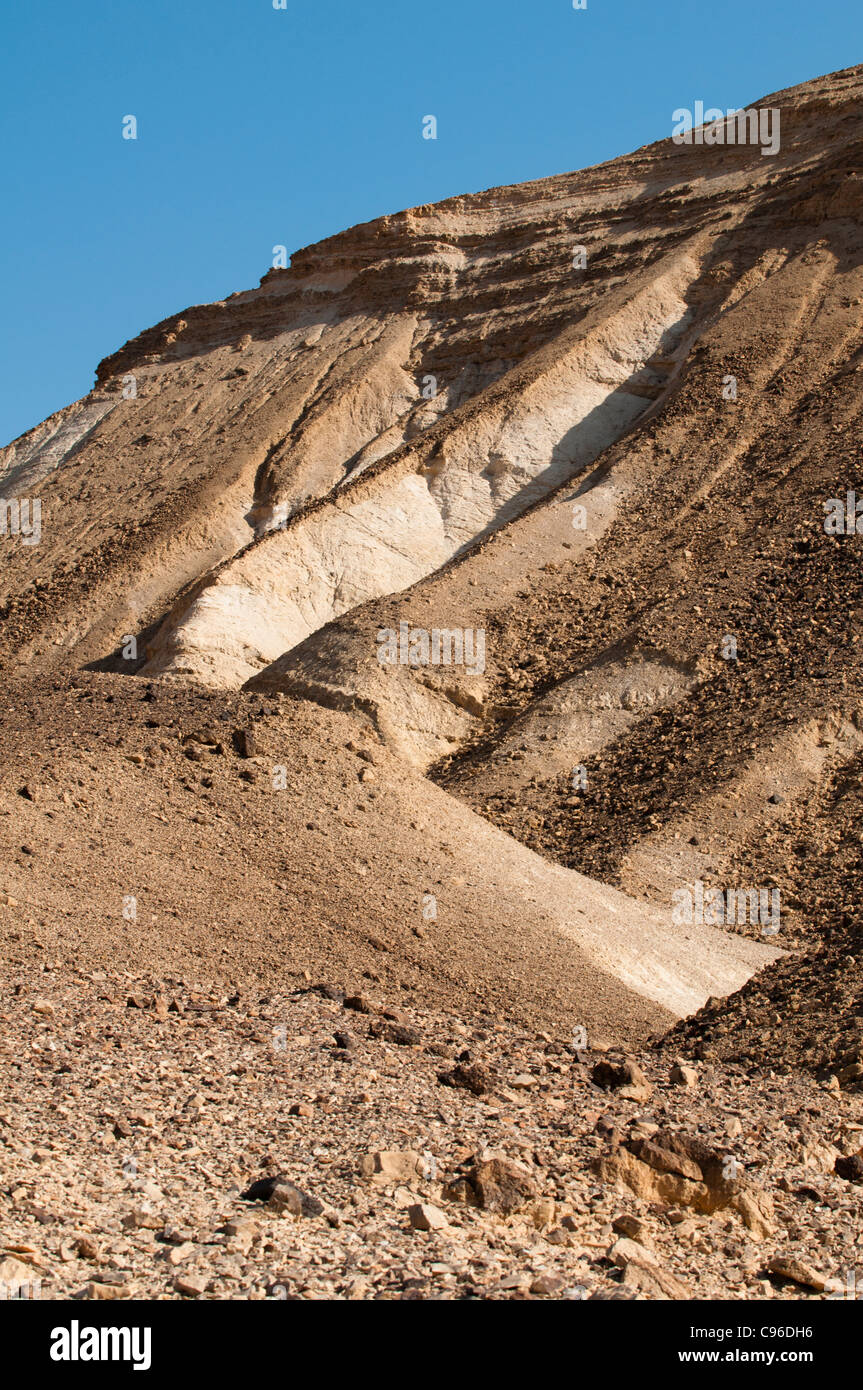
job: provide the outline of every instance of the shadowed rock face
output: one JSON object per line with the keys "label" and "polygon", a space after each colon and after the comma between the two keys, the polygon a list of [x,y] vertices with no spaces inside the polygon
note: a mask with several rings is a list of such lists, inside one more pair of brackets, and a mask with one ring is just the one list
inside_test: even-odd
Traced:
{"label": "shadowed rock face", "polygon": [[[817,950],[826,931],[859,931],[821,859],[835,843],[842,779],[857,777],[863,697],[855,621],[862,588],[856,539],[824,532],[824,503],[856,485],[863,353],[862,231],[863,71],[857,67],[763,100],[782,111],[782,149],[766,158],[758,147],[657,144],[593,169],[449,200],[376,220],[301,251],[252,290],[188,309],[145,332],[99,364],[94,391],[8,446],[0,458],[6,496],[41,499],[40,544],[3,538],[1,669],[33,694],[76,671],[158,680],[177,702],[213,699],[222,715],[267,700],[316,711],[308,727],[334,800],[323,819],[335,827],[344,770],[328,744],[330,730],[358,729],[405,782],[373,829],[410,860],[405,880],[395,857],[375,863],[382,903],[404,924],[430,869],[447,874],[443,846],[420,872],[417,845],[403,829],[413,797],[424,816],[446,820],[459,843],[460,931],[474,932],[467,962],[435,989],[493,987],[529,1012],[548,1005],[547,951],[566,967],[554,1008],[574,1019],[623,1017],[637,1038],[736,988],[783,947]],[[787,907],[779,940],[763,941],[759,922],[676,924],[668,913],[676,890],[689,884],[782,889]],[[328,884],[305,889],[310,919],[356,910],[356,855],[338,848]],[[308,797],[293,806],[277,832],[300,835],[318,815]],[[381,660],[386,634],[415,633],[413,656]],[[154,853],[165,871],[170,831],[156,828]],[[477,663],[454,656],[454,634],[483,656]],[[201,874],[219,871],[216,838]],[[786,958],[775,979],[799,978]],[[31,728],[49,728],[47,702]],[[838,1035],[826,1052],[848,1055]]]}

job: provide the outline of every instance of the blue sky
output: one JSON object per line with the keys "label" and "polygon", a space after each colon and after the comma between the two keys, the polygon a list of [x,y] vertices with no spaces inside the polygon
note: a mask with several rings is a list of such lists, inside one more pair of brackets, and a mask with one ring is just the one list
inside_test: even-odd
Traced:
{"label": "blue sky", "polygon": [[[270,266],[275,243],[293,250],[359,222],[415,204],[591,165],[670,134],[671,111],[700,99],[723,109],[863,60],[862,0],[697,0],[593,0],[580,12],[567,0],[365,0],[288,0],[284,11],[265,0],[28,0],[6,9],[0,55],[4,209],[0,232],[0,303],[3,315],[0,444],[90,390],[98,360],[167,314],[255,285]],[[138,139],[122,139],[122,119],[132,113],[138,121]],[[422,139],[422,117],[437,116],[438,139]]]}

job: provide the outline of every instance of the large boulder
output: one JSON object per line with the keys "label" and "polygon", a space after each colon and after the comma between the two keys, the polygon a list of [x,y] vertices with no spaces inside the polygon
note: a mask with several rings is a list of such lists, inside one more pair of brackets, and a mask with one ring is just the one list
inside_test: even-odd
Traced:
{"label": "large boulder", "polygon": [[644,1201],[687,1206],[706,1215],[725,1208],[736,1212],[755,1238],[763,1238],[773,1233],[773,1204],[769,1194],[745,1178],[733,1157],[714,1148],[699,1137],[668,1130],[659,1130],[649,1138],[631,1138],[613,1152],[594,1161],[593,1169],[602,1181],[626,1186]]}

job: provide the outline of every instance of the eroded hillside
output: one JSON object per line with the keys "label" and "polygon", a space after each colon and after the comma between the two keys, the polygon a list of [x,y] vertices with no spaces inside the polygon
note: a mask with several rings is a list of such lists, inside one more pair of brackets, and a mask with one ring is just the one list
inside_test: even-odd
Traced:
{"label": "eroded hillside", "polygon": [[[15,1017],[33,1001],[33,1080],[53,1064],[55,1016],[77,1020],[76,1047],[97,1049],[116,1009],[151,1010],[158,1041],[136,1023],[132,1048],[166,1046],[157,1105],[170,1108],[171,1067],[189,1070],[184,1018],[241,1007],[239,1034],[266,1045],[255,1019],[304,1019],[293,1117],[344,1137],[342,1075],[407,1077],[411,1128],[436,1085],[459,1092],[445,1119],[470,1131],[473,1157],[523,1131],[534,1165],[591,1164],[574,1188],[561,1178],[542,1215],[540,1184],[522,1206],[563,1251],[584,1237],[565,1274],[605,1298],[615,1269],[635,1297],[728,1296],[733,1283],[771,1292],[755,1243],[782,1238],[771,1198],[726,1180],[722,1155],[769,1172],[787,1230],[808,1168],[827,1193],[836,1249],[853,1250],[863,1062],[861,541],[855,529],[824,528],[832,503],[858,488],[863,376],[863,67],[763,98],[782,113],[782,146],[655,144],[596,168],[387,215],[301,251],[252,290],[177,313],[102,361],[93,391],[0,452],[0,492],[41,504],[40,536],[2,538],[0,837],[7,983]],[[586,1192],[594,1180],[628,1193],[644,1225],[692,1202],[700,1217],[680,1281],[587,1253],[605,1242],[606,1205]],[[441,1201],[474,1203],[465,1152],[448,1145],[449,1180],[412,1170],[404,1180]],[[405,1134],[388,1081],[363,1143]],[[765,1079],[748,1129],[722,1129],[754,1075]],[[687,1089],[700,1087],[697,1122],[711,1140],[680,1136]],[[213,1036],[209,1087],[242,1075]],[[719,893],[750,915],[703,915],[704,896]],[[719,1211],[735,1243],[733,1281],[712,1222]],[[649,1140],[659,1131],[679,1168],[651,1167]],[[342,1007],[364,1019],[369,1047],[339,1027]],[[789,1151],[764,1157],[780,1107]],[[652,1047],[646,1075],[614,1050]],[[61,1001],[40,1011],[39,971]],[[134,1268],[147,1268],[146,1236],[135,1237]],[[87,1097],[88,1124],[102,1123],[98,1097]],[[812,1118],[829,1113],[829,1134],[813,1135]],[[208,1286],[229,1297],[235,1272]],[[814,1259],[815,1234],[796,1253]]]}

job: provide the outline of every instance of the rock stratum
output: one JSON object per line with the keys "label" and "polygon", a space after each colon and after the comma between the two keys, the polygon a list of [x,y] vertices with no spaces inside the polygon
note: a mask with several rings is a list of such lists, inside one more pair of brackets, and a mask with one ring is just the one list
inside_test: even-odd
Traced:
{"label": "rock stratum", "polygon": [[[252,290],[172,315],[101,362],[92,391],[0,451],[2,498],[40,506],[39,535],[1,537],[0,709],[4,1064],[0,1199],[9,1260],[38,1270],[52,1296],[313,1297],[844,1297],[859,1248],[863,1000],[860,928],[863,741],[860,538],[854,528],[863,381],[863,67],[763,98],[781,113],[782,147],[657,143],[601,166],[388,215],[300,251]],[[183,1193],[184,1163],[200,1170],[202,1192]]]}

